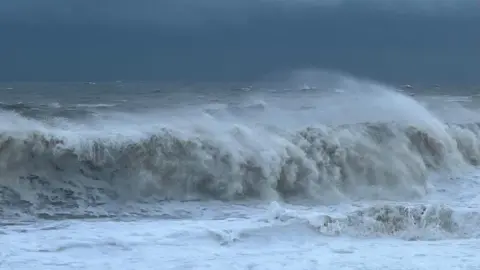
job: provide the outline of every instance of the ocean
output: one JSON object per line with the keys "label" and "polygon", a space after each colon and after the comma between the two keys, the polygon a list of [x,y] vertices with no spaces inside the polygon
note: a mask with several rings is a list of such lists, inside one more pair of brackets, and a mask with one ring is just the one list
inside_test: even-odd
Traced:
{"label": "ocean", "polygon": [[250,84],[172,84],[119,82],[105,83],[1,83],[1,170],[0,209],[1,269],[243,269],[476,269],[480,220],[479,207],[480,173],[476,167],[480,159],[478,113],[480,98],[475,90],[453,91],[437,85],[420,89],[410,86],[392,86],[339,74],[311,70],[296,73],[287,79]]}
{"label": "ocean", "polygon": [[480,155],[480,2],[476,0],[288,0],[208,0],[202,1],[128,0],[10,0],[0,1],[0,270],[126,269],[189,269],[322,270],[363,269],[368,270],[479,269],[480,265]]}

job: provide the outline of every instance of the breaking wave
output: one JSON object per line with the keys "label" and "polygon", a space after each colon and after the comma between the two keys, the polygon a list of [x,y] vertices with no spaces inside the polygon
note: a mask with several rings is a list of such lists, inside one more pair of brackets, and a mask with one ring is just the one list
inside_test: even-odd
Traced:
{"label": "breaking wave", "polygon": [[479,213],[474,211],[458,211],[444,205],[380,205],[358,210],[343,217],[333,217],[326,215],[314,220],[312,219],[309,224],[317,231],[323,234],[330,235],[337,235],[344,234],[364,237],[393,235],[408,240],[435,240],[447,238],[462,238],[477,237],[475,228],[480,224]]}
{"label": "breaking wave", "polygon": [[328,236],[345,236],[361,238],[394,237],[409,241],[430,241],[450,239],[461,239],[478,237],[477,229],[480,222],[480,215],[478,211],[454,209],[444,205],[428,204],[378,204],[373,206],[361,208],[346,213],[326,214],[312,213],[311,209],[303,210],[283,208],[278,203],[271,203],[269,216],[261,219],[263,222],[262,226],[242,229],[235,228],[223,231],[216,231],[210,230],[210,235],[223,245],[231,245],[237,242],[244,241],[258,236],[273,235],[280,237],[294,231],[300,236],[310,235],[312,231],[316,234]]}
{"label": "breaking wave", "polygon": [[[232,200],[256,199],[271,200],[298,198],[307,198],[326,203],[346,199],[405,199],[423,196],[429,191],[430,172],[459,169],[465,166],[479,165],[480,151],[479,145],[480,123],[457,124],[444,123],[415,101],[399,94],[382,90],[383,95],[363,93],[359,95],[367,102],[357,113],[373,119],[355,123],[323,124],[319,115],[327,113],[331,119],[335,116],[322,105],[319,112],[309,111],[308,121],[300,114],[289,118],[264,104],[256,119],[217,118],[207,112],[186,115],[174,113],[168,116],[157,114],[135,116],[120,114],[113,118],[87,122],[71,122],[53,126],[9,112],[1,113],[0,121],[4,123],[0,133],[0,210],[3,215],[16,212],[34,214],[79,212],[86,214],[96,208],[103,209],[110,203],[140,202],[164,200],[202,200],[209,199]],[[276,116],[265,122],[265,114],[274,112]],[[352,118],[356,115],[344,108],[340,110]],[[309,124],[301,126],[291,125],[286,122]],[[394,116],[389,120],[385,116],[387,112]],[[354,104],[346,102],[351,108]]]}

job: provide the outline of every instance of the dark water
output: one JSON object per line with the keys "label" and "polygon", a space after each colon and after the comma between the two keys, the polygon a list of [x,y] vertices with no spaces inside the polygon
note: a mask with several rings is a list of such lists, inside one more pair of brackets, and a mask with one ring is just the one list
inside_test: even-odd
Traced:
{"label": "dark water", "polygon": [[317,68],[340,71],[385,82],[463,85],[479,84],[480,36],[477,29],[480,24],[480,9],[478,1],[377,1],[373,0],[359,1],[204,1],[200,3],[185,0],[172,2],[168,1],[60,1],[52,0],[40,2],[24,0],[20,1],[1,1],[0,6],[0,32],[2,39],[0,46],[0,81],[103,81],[129,80],[208,81],[246,81],[260,78],[273,72],[296,70],[300,68]]}

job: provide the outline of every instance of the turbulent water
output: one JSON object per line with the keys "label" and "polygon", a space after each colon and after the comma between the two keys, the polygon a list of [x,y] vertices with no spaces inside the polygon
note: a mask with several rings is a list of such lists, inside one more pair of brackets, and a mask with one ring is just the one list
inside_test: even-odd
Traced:
{"label": "turbulent water", "polygon": [[[346,254],[369,252],[368,246],[381,245],[375,239],[421,240],[464,241],[478,247],[479,242],[468,242],[479,237],[480,213],[478,205],[480,150],[480,119],[477,113],[478,98],[473,91],[453,91],[437,86],[404,91],[400,88],[342,76],[311,72],[299,73],[287,80],[241,85],[232,84],[174,85],[147,83],[24,84],[1,84],[2,102],[0,106],[0,215],[3,223],[0,234],[3,243],[14,243],[10,250],[0,251],[3,264],[13,269],[37,265],[50,269],[115,267],[108,254],[118,253],[131,258],[127,269],[145,269],[156,263],[165,264],[172,269],[204,269],[229,265],[229,257],[237,252],[246,258],[234,261],[237,269],[319,269],[323,267],[350,267],[363,260]],[[410,265],[394,268],[399,244],[385,244],[384,260],[376,266],[365,263],[365,269],[409,269],[420,264],[438,267],[428,241],[414,248],[425,249],[410,259]],[[259,262],[249,250],[257,244],[279,254],[289,254],[284,261],[267,252]],[[186,249],[194,256],[187,258],[166,249]],[[97,249],[107,253],[92,260],[86,258]],[[335,254],[330,260],[322,260],[315,252]],[[449,242],[468,254],[477,254],[455,242]],[[213,258],[194,246],[202,246],[216,254]],[[49,260],[36,253],[56,254],[56,259]],[[471,256],[464,260],[465,267],[476,264]],[[459,267],[458,262],[444,261],[442,266]],[[30,237],[44,238],[29,246]],[[135,261],[144,257],[146,265]],[[351,242],[341,242],[346,236]],[[159,258],[152,249],[162,254]]]}

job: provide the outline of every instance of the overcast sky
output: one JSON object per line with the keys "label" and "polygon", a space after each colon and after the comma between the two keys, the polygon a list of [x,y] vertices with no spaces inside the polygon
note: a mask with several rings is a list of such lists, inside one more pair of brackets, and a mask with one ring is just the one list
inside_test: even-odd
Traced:
{"label": "overcast sky", "polygon": [[0,33],[2,37],[0,44],[0,80],[213,80],[250,80],[274,71],[311,67],[339,70],[384,81],[422,81],[427,82],[480,83],[480,31],[480,2],[475,0],[420,0],[416,1],[384,0],[316,0],[246,0],[242,1],[224,0],[195,1],[191,0],[84,0],[80,1],[56,0],[0,0]]}

